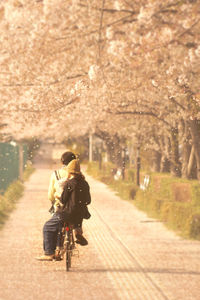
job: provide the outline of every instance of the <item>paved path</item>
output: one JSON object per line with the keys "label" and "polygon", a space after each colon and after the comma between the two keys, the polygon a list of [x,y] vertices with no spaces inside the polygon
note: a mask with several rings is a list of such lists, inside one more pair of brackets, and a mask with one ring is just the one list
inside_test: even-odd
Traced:
{"label": "paved path", "polygon": [[147,218],[145,214],[135,209],[133,205],[120,199],[105,185],[86,175],[91,187],[92,203],[89,208],[93,218],[84,222],[84,231],[90,245],[84,247],[79,246],[79,257],[74,257],[71,271],[66,273],[64,261],[58,262],[38,262],[34,257],[42,253],[42,228],[44,223],[49,217],[48,211],[49,205],[47,198],[47,189],[50,175],[55,166],[47,160],[43,161],[36,165],[37,170],[26,184],[25,193],[0,234],[0,300],[7,300],[48,300],[89,299],[102,300],[106,299],[155,300],[200,300],[200,242],[184,240],[167,230],[162,224],[152,219]]}

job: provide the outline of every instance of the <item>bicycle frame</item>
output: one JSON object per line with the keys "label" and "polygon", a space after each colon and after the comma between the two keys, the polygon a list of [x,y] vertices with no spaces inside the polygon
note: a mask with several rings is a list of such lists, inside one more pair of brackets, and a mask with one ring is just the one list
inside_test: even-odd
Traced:
{"label": "bicycle frame", "polygon": [[60,260],[64,259],[64,255],[66,254],[66,271],[70,271],[69,270],[71,266],[71,257],[76,254],[74,253],[75,249],[79,256],[79,253],[75,246],[74,236],[73,229],[73,225],[68,224],[64,224],[64,225],[60,231],[59,230],[58,237],[56,251],[56,256],[60,258],[61,259],[57,259]]}

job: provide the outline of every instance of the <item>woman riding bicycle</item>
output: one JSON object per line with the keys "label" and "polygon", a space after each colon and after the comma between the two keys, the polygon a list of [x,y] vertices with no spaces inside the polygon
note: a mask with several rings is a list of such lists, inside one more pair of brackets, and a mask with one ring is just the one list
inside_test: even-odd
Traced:
{"label": "woman riding bicycle", "polygon": [[[63,218],[61,214],[63,203],[61,203],[61,197],[65,183],[71,180],[78,175],[84,178],[80,171],[80,164],[78,168],[78,163],[72,164],[70,169],[70,161],[77,161],[75,155],[71,152],[64,152],[61,158],[61,161],[63,165],[59,170],[54,172],[51,176],[48,193],[48,197],[54,206],[55,212],[50,220],[45,223],[43,229],[43,241],[44,255],[36,258],[41,261],[45,260],[50,261],[54,259],[58,233],[63,223]],[[75,223],[75,234],[77,239],[76,242],[82,245],[86,245],[88,244],[87,240],[83,237],[82,226],[82,220],[79,219],[79,223]],[[90,196],[90,192],[89,194],[89,198],[88,205],[91,201]]]}

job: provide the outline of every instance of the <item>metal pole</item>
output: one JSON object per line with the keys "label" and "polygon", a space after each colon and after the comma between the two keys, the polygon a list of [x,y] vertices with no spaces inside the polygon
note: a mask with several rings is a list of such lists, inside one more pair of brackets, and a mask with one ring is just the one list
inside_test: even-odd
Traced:
{"label": "metal pole", "polygon": [[23,167],[24,163],[23,150],[23,144],[19,143],[18,145],[19,149],[19,177],[20,181],[24,182],[23,181]]}
{"label": "metal pole", "polygon": [[89,139],[89,162],[92,162],[93,160],[93,155],[92,151],[93,145],[93,137],[91,133],[90,132]]}
{"label": "metal pole", "polygon": [[137,167],[137,185],[140,186],[140,156],[139,152],[140,148],[138,146],[137,151],[137,157],[136,161]]}
{"label": "metal pole", "polygon": [[122,180],[126,179],[125,178],[125,150],[123,147],[122,152]]}

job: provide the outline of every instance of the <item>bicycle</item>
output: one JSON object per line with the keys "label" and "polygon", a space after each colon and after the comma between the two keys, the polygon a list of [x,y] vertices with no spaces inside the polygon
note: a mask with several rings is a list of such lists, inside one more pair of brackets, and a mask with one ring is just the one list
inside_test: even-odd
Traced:
{"label": "bicycle", "polygon": [[58,233],[57,244],[56,250],[55,257],[57,260],[61,260],[64,259],[64,255],[66,255],[66,271],[70,271],[69,270],[71,267],[71,258],[76,255],[79,256],[79,252],[76,248],[74,237],[73,229],[73,225],[65,223],[64,224]]}

